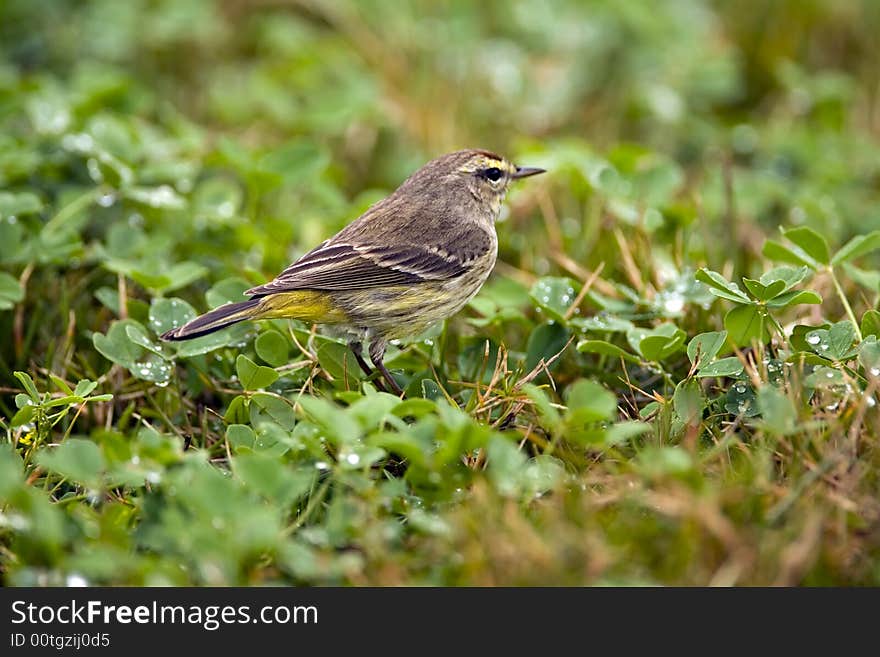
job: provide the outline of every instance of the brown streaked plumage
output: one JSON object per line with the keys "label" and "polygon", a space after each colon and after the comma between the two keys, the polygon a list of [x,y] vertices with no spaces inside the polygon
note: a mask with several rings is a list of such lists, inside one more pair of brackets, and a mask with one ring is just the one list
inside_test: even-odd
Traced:
{"label": "brown streaked plumage", "polygon": [[402,391],[383,363],[385,349],[390,339],[409,337],[454,314],[479,290],[494,266],[497,252],[497,238],[494,225],[511,180],[541,173],[542,169],[518,167],[493,152],[472,149],[453,152],[426,163],[390,194],[341,231],[298,259],[271,281],[247,291],[249,301],[222,306],[162,336],[165,340],[182,340],[204,335],[242,320],[287,317],[328,325],[346,338],[365,374],[373,375],[361,352],[367,342],[370,359],[396,394]]}

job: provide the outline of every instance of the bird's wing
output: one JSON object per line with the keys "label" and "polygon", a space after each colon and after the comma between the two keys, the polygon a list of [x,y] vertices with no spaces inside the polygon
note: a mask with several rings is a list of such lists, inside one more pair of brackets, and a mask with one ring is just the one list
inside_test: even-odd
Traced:
{"label": "bird's wing", "polygon": [[378,287],[417,283],[428,280],[445,280],[459,276],[465,272],[472,261],[491,247],[491,240],[483,230],[473,233],[472,247],[461,254],[451,254],[435,246],[406,244],[396,246],[368,244],[353,244],[328,240],[292,264],[270,283],[247,290],[246,295],[261,296],[283,291],[305,289],[332,291],[360,290]]}

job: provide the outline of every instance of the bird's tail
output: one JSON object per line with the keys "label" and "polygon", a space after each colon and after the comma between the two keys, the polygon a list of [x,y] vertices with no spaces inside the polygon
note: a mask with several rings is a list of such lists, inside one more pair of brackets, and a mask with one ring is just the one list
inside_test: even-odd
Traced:
{"label": "bird's tail", "polygon": [[254,318],[260,299],[252,299],[242,302],[225,304],[188,322],[183,326],[167,331],[160,337],[164,340],[169,341],[186,340],[199,337],[216,331],[241,321]]}

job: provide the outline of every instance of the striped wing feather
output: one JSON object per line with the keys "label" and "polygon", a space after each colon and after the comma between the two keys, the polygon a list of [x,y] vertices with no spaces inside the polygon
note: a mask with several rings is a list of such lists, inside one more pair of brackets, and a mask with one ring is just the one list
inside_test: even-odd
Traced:
{"label": "striped wing feather", "polygon": [[[384,286],[410,284],[428,280],[446,280],[459,276],[465,272],[470,262],[484,253],[483,245],[472,244],[473,248],[468,250],[463,257],[447,253],[438,248],[409,244],[397,246],[379,245],[356,245],[329,241],[322,244],[292,264],[270,283],[248,290],[246,294],[258,297],[278,292],[302,289],[333,291],[361,290]],[[476,242],[482,242],[486,235],[480,230],[480,236],[475,236]]]}

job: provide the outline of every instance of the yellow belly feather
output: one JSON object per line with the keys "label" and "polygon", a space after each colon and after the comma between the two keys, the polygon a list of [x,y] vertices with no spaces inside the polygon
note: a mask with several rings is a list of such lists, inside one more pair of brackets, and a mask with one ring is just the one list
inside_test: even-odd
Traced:
{"label": "yellow belly feather", "polygon": [[348,317],[334,302],[330,295],[324,292],[308,290],[294,290],[296,291],[274,293],[263,298],[260,303],[253,311],[252,319],[280,319],[284,318],[295,319],[317,323],[338,323],[347,321]]}

